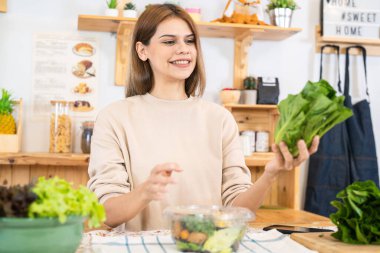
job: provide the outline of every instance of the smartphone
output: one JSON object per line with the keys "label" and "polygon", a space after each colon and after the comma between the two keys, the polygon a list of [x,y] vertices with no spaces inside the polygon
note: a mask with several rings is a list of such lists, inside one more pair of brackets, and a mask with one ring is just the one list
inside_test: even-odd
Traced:
{"label": "smartphone", "polygon": [[320,232],[334,232],[333,230],[325,229],[314,228],[304,227],[295,226],[281,225],[272,225],[270,226],[264,227],[263,230],[266,231],[273,229],[277,229],[280,232],[284,234],[301,233]]}

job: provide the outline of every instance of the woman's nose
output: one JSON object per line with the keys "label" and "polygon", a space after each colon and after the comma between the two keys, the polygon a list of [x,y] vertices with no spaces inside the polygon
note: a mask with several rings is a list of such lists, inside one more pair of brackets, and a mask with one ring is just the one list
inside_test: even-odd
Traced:
{"label": "woman's nose", "polygon": [[190,49],[189,45],[188,45],[184,42],[180,42],[182,43],[178,43],[178,47],[176,53],[179,54],[188,54],[190,53]]}

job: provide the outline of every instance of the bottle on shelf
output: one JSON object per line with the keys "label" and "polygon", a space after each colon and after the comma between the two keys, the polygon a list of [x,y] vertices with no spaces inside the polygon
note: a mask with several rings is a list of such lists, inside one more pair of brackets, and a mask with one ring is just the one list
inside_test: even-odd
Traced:
{"label": "bottle on shelf", "polygon": [[72,150],[72,125],[71,110],[72,102],[67,101],[63,100],[53,100],[51,102],[52,108],[50,120],[50,142],[49,151],[53,153],[70,153]]}

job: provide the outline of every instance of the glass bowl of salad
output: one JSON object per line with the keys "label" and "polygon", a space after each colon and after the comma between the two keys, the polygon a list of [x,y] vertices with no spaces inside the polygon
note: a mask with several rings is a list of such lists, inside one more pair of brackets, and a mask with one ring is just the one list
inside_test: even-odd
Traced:
{"label": "glass bowl of salad", "polygon": [[177,206],[169,207],[164,210],[164,216],[170,220],[172,236],[176,242],[177,249],[183,252],[205,252],[212,253],[221,252],[225,253],[234,252],[238,250],[240,242],[244,235],[249,221],[253,221],[255,217],[254,213],[245,208],[235,207],[207,206],[192,205],[187,206]]}

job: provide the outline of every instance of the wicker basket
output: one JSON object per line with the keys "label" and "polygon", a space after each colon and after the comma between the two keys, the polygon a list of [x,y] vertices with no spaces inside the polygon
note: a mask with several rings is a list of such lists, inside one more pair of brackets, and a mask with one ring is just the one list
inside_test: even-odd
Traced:
{"label": "wicker basket", "polygon": [[0,152],[4,152],[15,153],[20,152],[21,148],[22,127],[22,99],[15,101],[15,102],[17,110],[17,124],[16,122],[17,129],[16,134],[0,134]]}

